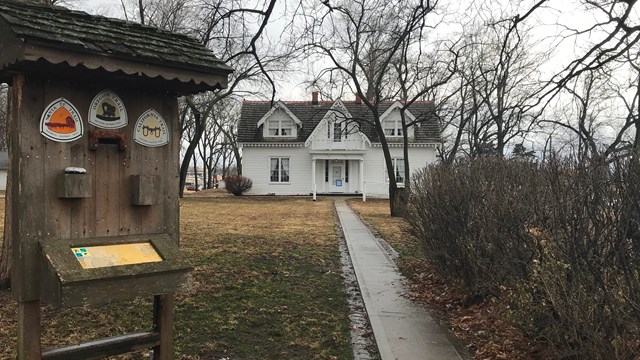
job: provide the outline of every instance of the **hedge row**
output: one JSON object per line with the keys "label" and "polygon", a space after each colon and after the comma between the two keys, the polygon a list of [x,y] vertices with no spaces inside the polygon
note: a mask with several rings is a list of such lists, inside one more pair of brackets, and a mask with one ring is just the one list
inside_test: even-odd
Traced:
{"label": "hedge row", "polygon": [[445,276],[461,279],[473,294],[498,297],[509,305],[511,319],[531,335],[554,345],[571,359],[632,359],[640,356],[640,164],[633,159],[604,164],[593,161],[578,161],[574,159],[554,159],[541,163],[513,159],[485,158],[457,162],[449,166],[438,165],[429,168],[415,176],[407,218],[413,234],[424,242],[427,256]]}

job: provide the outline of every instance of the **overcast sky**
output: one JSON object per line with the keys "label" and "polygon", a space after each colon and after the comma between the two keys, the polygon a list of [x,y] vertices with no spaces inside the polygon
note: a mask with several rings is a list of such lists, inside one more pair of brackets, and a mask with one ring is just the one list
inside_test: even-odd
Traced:
{"label": "overcast sky", "polygon": [[[533,34],[539,44],[537,50],[543,52],[554,50],[544,68],[545,75],[549,76],[558,71],[580,52],[581,43],[572,38],[563,41],[559,47],[557,35],[568,30],[557,25],[561,24],[568,28],[585,29],[595,22],[597,13],[584,11],[579,0],[551,0],[548,7],[537,10],[529,21],[539,24]],[[467,0],[463,1],[451,0],[440,0],[438,4],[441,13],[447,13],[446,21],[437,26],[436,32],[447,33],[454,31],[460,31],[460,26],[447,26],[447,23],[467,23],[473,20],[469,14],[476,14],[479,7],[497,9],[508,9],[520,3],[525,10],[533,0]],[[121,0],[72,0],[69,6],[75,9],[86,11],[92,14],[116,17],[124,19],[124,12]],[[308,98],[310,90],[305,88],[304,81],[306,76],[301,71],[278,81],[278,99],[298,100]],[[267,30],[268,35],[273,39],[279,39],[286,20],[282,19],[277,15],[279,11],[277,7],[272,20]],[[137,4],[136,0],[122,0],[131,13]],[[277,3],[281,10],[288,1],[284,0]],[[597,34],[589,37],[588,41],[597,41]],[[587,40],[584,36],[582,40]]]}

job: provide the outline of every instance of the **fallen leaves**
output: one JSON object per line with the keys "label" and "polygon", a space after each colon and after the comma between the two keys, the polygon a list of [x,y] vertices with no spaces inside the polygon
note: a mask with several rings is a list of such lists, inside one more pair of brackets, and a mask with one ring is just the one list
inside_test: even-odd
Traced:
{"label": "fallen leaves", "polygon": [[550,348],[544,344],[528,338],[519,330],[508,322],[504,315],[508,309],[494,298],[480,299],[470,299],[471,295],[467,293],[460,282],[441,277],[435,268],[425,261],[421,244],[407,232],[407,226],[403,219],[390,217],[388,200],[368,200],[367,204],[356,200],[350,200],[349,205],[401,254],[397,264],[401,271],[409,280],[409,298],[422,303],[447,326],[455,337],[465,344],[475,360],[504,359],[552,359],[556,356]]}

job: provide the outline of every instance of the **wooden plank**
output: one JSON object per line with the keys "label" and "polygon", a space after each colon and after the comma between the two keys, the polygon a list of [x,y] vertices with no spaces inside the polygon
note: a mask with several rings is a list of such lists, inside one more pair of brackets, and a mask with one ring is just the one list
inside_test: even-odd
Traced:
{"label": "wooden plank", "polygon": [[173,359],[173,340],[174,334],[173,326],[174,318],[175,298],[174,294],[167,294],[165,295],[158,295],[154,297],[154,330],[160,333],[160,344],[154,348],[153,353],[153,360],[168,360]]}
{"label": "wooden plank", "polygon": [[34,78],[26,78],[21,75],[16,75],[13,81],[11,101],[11,112],[9,118],[9,126],[12,136],[10,152],[11,159],[10,163],[12,180],[11,195],[11,204],[12,256],[13,260],[12,273],[12,278],[20,280],[13,282],[12,291],[16,299],[21,302],[33,301],[39,299],[39,284],[38,269],[39,263],[38,250],[38,244],[45,236],[43,221],[45,214],[44,210],[43,145],[44,139],[40,134],[37,125],[44,107],[43,99],[44,87],[42,80]]}
{"label": "wooden plank", "polygon": [[[58,176],[64,173],[64,169],[70,165],[70,144],[58,142],[46,139],[44,142],[43,162],[44,170],[42,185],[44,188],[44,197],[45,215],[43,219],[45,235],[47,239],[67,238],[71,237],[71,214],[69,205],[58,197],[57,192],[57,186]],[[44,101],[45,107],[58,98],[64,97],[68,100],[75,106],[75,94],[74,88],[67,84],[55,82],[48,80],[45,82]]]}
{"label": "wooden plank", "polygon": [[[160,190],[164,195],[165,187],[165,172],[163,156],[169,144],[159,147],[148,147],[135,143],[131,146],[137,147],[140,155],[139,171],[139,175],[157,176],[161,177]],[[141,221],[142,233],[159,233],[164,232],[164,200],[160,204],[142,207],[138,207],[141,217]],[[142,93],[140,98],[142,106],[141,110],[143,113],[150,108],[152,108],[162,115],[162,97],[160,94],[146,93]],[[170,141],[175,141],[175,139],[170,139]]]}
{"label": "wooden plank", "polygon": [[101,359],[108,356],[112,356],[154,347],[160,343],[160,334],[156,332],[141,332],[139,333],[128,334],[120,336],[96,340],[76,345],[53,349],[45,351],[42,355],[43,360],[77,360]]}
{"label": "wooden plank", "polygon": [[129,184],[132,176],[140,175],[139,170],[139,146],[133,140],[133,131],[135,123],[142,112],[139,92],[122,89],[117,90],[113,89],[121,99],[127,108],[128,116],[128,126],[124,128],[127,138],[127,150],[124,152],[121,167],[121,177],[120,198],[121,200],[119,213],[120,215],[120,235],[141,234],[142,230],[140,210],[131,205]]}
{"label": "wooden plank", "polygon": [[96,211],[96,236],[114,236],[120,234],[120,217],[119,213],[120,207],[120,169],[119,165],[120,155],[118,149],[114,146],[106,146],[100,148],[93,153],[96,159],[95,164]]}
{"label": "wooden plank", "polygon": [[166,121],[170,132],[170,143],[166,146],[163,163],[164,171],[164,212],[163,229],[178,245],[179,241],[179,218],[180,214],[179,203],[179,169],[180,165],[179,161],[180,145],[180,129],[177,97],[170,95],[164,95],[162,114]]}
{"label": "wooden plank", "polygon": [[92,187],[87,198],[63,202],[70,208],[70,229],[71,237],[75,238],[79,238],[95,236],[95,164],[92,154],[88,149],[88,139],[87,135],[90,130],[87,117],[89,105],[94,95],[91,87],[83,84],[78,84],[75,88],[79,90],[74,93],[74,104],[82,116],[84,127],[84,136],[80,139],[70,144],[70,166],[85,168],[90,179]]}
{"label": "wooden plank", "polygon": [[23,360],[41,360],[41,345],[40,340],[41,328],[40,301],[31,301],[29,302],[19,302],[18,307],[18,359]]}

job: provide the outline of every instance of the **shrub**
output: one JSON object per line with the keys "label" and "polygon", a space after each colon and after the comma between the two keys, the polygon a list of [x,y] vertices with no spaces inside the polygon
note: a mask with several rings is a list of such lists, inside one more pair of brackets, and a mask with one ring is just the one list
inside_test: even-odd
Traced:
{"label": "shrub", "polygon": [[485,158],[458,162],[450,166],[433,166],[415,176],[407,219],[412,233],[424,242],[427,256],[445,276],[461,279],[473,294],[493,294],[509,305],[511,319],[534,338],[544,339],[564,352],[568,358],[593,359],[633,359],[640,355],[640,224],[640,164],[635,160],[616,161],[609,164],[591,160],[553,159],[538,164],[528,161]]}
{"label": "shrub", "polygon": [[225,182],[225,187],[228,192],[236,196],[240,196],[247,191],[251,189],[252,185],[252,180],[246,177],[236,175],[226,176],[224,180]]}
{"label": "shrub", "polygon": [[535,193],[535,167],[532,163],[520,161],[511,164],[496,158],[485,158],[477,161],[460,161],[451,166],[434,166],[414,177],[413,191],[407,219],[412,233],[424,242],[428,256],[446,275],[461,279],[471,292],[483,295],[498,292],[500,286],[527,277],[529,265],[534,255],[534,243],[530,233],[525,225],[532,216],[532,211],[528,205]]}

